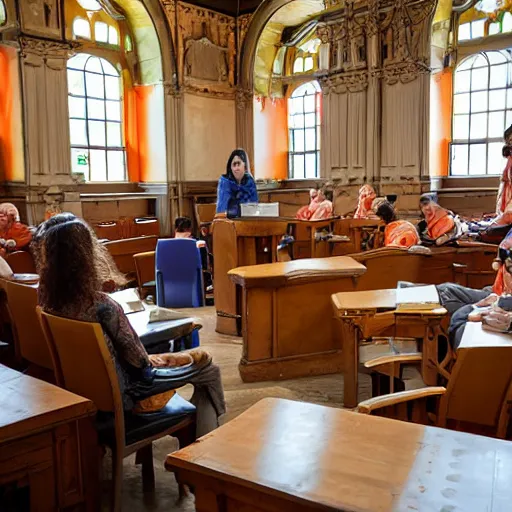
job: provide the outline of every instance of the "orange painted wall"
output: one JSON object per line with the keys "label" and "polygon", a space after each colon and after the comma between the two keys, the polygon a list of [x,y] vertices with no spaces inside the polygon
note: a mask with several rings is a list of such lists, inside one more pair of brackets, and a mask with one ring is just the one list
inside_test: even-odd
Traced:
{"label": "orange painted wall", "polygon": [[287,179],[288,175],[288,130],[287,107],[287,100],[283,98],[274,100],[264,99],[260,101],[256,99],[254,101],[254,153],[253,172],[256,178],[263,179]]}
{"label": "orange painted wall", "polygon": [[161,86],[149,85],[140,85],[132,87],[126,87],[124,96],[125,138],[127,157],[127,163],[129,180],[133,182],[161,182],[166,180],[166,146],[163,96]]}
{"label": "orange painted wall", "polygon": [[452,113],[452,96],[453,73],[452,68],[446,68],[440,72],[431,76],[430,127],[430,176],[448,176],[449,172],[449,145],[451,141]]}
{"label": "orange painted wall", "polygon": [[0,181],[24,181],[25,176],[24,167],[23,139],[22,134],[21,99],[17,52],[13,47],[0,46],[0,165]]}

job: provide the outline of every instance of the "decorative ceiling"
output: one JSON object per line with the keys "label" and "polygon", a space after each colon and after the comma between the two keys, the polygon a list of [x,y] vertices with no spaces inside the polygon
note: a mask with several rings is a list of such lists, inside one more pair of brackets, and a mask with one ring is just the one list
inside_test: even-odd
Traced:
{"label": "decorative ceiling", "polygon": [[189,3],[208,8],[218,12],[234,16],[247,13],[252,12],[258,7],[262,0],[187,0]]}

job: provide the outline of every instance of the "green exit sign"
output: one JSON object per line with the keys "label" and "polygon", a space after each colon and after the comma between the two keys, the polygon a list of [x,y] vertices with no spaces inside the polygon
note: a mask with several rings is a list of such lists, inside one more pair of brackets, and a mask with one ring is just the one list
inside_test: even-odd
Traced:
{"label": "green exit sign", "polygon": [[84,154],[80,154],[78,155],[77,156],[77,164],[80,165],[84,165],[84,166],[88,165],[88,156]]}

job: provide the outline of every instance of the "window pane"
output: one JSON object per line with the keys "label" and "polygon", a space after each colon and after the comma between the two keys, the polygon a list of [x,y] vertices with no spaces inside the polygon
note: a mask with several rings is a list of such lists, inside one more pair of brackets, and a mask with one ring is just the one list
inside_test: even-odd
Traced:
{"label": "window pane", "polygon": [[113,100],[120,100],[120,80],[118,77],[106,76],[105,78],[106,98]]}
{"label": "window pane", "polygon": [[70,119],[70,139],[71,145],[88,145],[86,130],[86,121],[81,120]]}
{"label": "window pane", "polygon": [[306,129],[305,131],[306,141],[306,151],[312,151],[316,150],[316,131],[315,127],[310,129]]}
{"label": "window pane", "polygon": [[490,88],[499,88],[507,86],[507,64],[501,65],[491,66],[490,83]]}
{"label": "window pane", "polygon": [[71,153],[72,173],[83,173],[87,181],[89,178],[89,152],[87,149],[75,148],[71,148]]}
{"label": "window pane", "polygon": [[489,143],[488,148],[488,174],[500,175],[503,171],[505,167],[506,163],[506,159],[502,155],[502,149],[503,145],[500,141],[496,143]]}
{"label": "window pane", "polygon": [[314,66],[313,57],[306,57],[304,60],[304,71],[307,71],[305,72],[312,70]]}
{"label": "window pane", "polygon": [[315,112],[315,95],[308,95],[304,97],[304,112]]}
{"label": "window pane", "polygon": [[464,94],[458,94],[454,95],[454,113],[458,114],[461,113],[469,113],[470,105],[470,94],[466,93]]}
{"label": "window pane", "polygon": [[487,21],[483,19],[481,20],[473,21],[471,24],[471,37],[472,39],[484,37],[484,33],[485,21]]}
{"label": "window pane", "polygon": [[71,70],[67,70],[68,84],[68,92],[71,94],[85,96],[84,77],[84,73],[81,71]]}
{"label": "window pane", "polygon": [[317,174],[316,169],[317,156],[316,152],[314,153],[309,153],[305,155],[305,177],[308,178],[315,178]]}
{"label": "window pane", "polygon": [[466,23],[459,25],[458,34],[458,40],[461,41],[468,40],[471,38],[470,23]]}
{"label": "window pane", "polygon": [[483,90],[487,89],[488,85],[488,69],[486,66],[485,68],[473,69],[471,72],[471,91],[479,90]]}
{"label": "window pane", "polygon": [[470,71],[456,71],[455,78],[454,92],[456,93],[469,91],[470,87]]}
{"label": "window pane", "polygon": [[109,181],[121,181],[125,180],[125,175],[124,152],[122,151],[107,151],[108,175]]}
{"label": "window pane", "polygon": [[304,151],[304,130],[295,130],[294,133],[294,151],[296,152],[300,152]]}
{"label": "window pane", "polygon": [[494,35],[500,33],[500,27],[499,23],[491,23],[489,26],[489,35]]}
{"label": "window pane", "polygon": [[87,60],[85,64],[85,71],[89,71],[94,73],[103,74],[103,69],[101,61],[101,59],[97,57],[92,56],[87,59]]}
{"label": "window pane", "polygon": [[103,150],[90,150],[90,181],[106,181],[107,177],[106,170],[106,152]]}
{"label": "window pane", "polygon": [[293,73],[299,73],[303,72],[304,66],[303,58],[302,57],[298,57],[294,62],[293,71]]}
{"label": "window pane", "polygon": [[305,116],[302,114],[296,115],[298,114],[291,116],[293,128],[304,128],[304,120]]}
{"label": "window pane", "polygon": [[486,54],[488,58],[490,64],[496,64],[505,63],[509,60],[508,59],[501,51],[488,51],[490,52],[486,52]]}
{"label": "window pane", "polygon": [[507,92],[507,108],[512,108],[512,89],[508,89]]}
{"label": "window pane", "polygon": [[106,146],[105,135],[105,123],[100,121],[89,121],[89,138],[91,146]]}
{"label": "window pane", "polygon": [[302,154],[300,155],[293,155],[293,178],[300,179],[300,178],[304,178],[305,175],[304,170],[304,155]]}
{"label": "window pane", "polygon": [[469,115],[455,115],[453,125],[453,140],[467,140],[469,137]]}
{"label": "window pane", "polygon": [[316,126],[316,117],[317,117],[315,113],[311,113],[313,114],[306,114],[305,117],[305,126],[308,127],[312,127]]}
{"label": "window pane", "polygon": [[90,73],[86,73],[86,84],[87,96],[89,97],[104,98],[104,80],[102,75],[99,75]]}
{"label": "window pane", "polygon": [[505,124],[507,127],[511,125],[512,123],[512,111],[507,111],[506,114],[506,120]]}
{"label": "window pane", "polygon": [[320,143],[321,141],[321,127],[319,126],[317,126],[317,149],[319,150],[321,147]]}
{"label": "window pane", "polygon": [[130,52],[133,50],[133,46],[131,37],[127,34],[125,35],[124,44],[124,48],[126,52]]}
{"label": "window pane", "polygon": [[85,106],[85,98],[77,98],[72,96],[68,96],[69,116],[77,118],[85,119],[86,115]]}
{"label": "window pane", "polygon": [[512,31],[512,14],[509,12],[505,12],[502,22],[502,31],[503,33]]}
{"label": "window pane", "polygon": [[108,61],[104,59],[102,59],[102,63],[103,69],[104,74],[107,75],[115,77],[119,77],[119,73],[113,65]]}
{"label": "window pane", "polygon": [[470,121],[471,125],[470,126],[470,139],[474,140],[475,139],[482,139],[486,138],[487,130],[487,114],[472,114]]}
{"label": "window pane", "polygon": [[121,147],[121,127],[120,123],[109,122],[107,125],[107,145],[110,147]]}
{"label": "window pane", "polygon": [[90,25],[88,21],[82,18],[77,17],[73,22],[73,35],[76,37],[82,37],[87,39],[91,39],[91,34]]}
{"label": "window pane", "polygon": [[479,175],[486,174],[486,144],[474,144],[470,146],[469,171],[469,175]]}
{"label": "window pane", "polygon": [[468,144],[460,145],[452,145],[451,150],[451,156],[452,160],[451,165],[451,175],[467,175],[468,171]]}
{"label": "window pane", "polygon": [[88,113],[88,119],[105,119],[105,102],[101,100],[88,99],[87,103]]}
{"label": "window pane", "polygon": [[471,93],[471,112],[483,112],[488,110],[488,102],[487,104],[488,96],[488,91],[481,91],[483,92]]}
{"label": "window pane", "polygon": [[106,101],[106,115],[108,120],[119,121],[121,121],[121,114],[120,103],[117,101]]}
{"label": "window pane", "polygon": [[493,90],[489,92],[489,110],[504,110],[506,101],[505,102],[506,94],[506,89],[500,89],[498,90]]}
{"label": "window pane", "polygon": [[489,120],[488,133],[489,137],[502,137],[504,130],[504,111],[498,112],[491,112],[489,115]]}
{"label": "window pane", "polygon": [[118,45],[119,42],[119,38],[118,33],[115,27],[111,26],[109,26],[108,31],[108,40],[109,44],[114,45]]}
{"label": "window pane", "polygon": [[95,37],[96,41],[103,42],[108,42],[108,25],[105,23],[99,21],[95,23]]}
{"label": "window pane", "polygon": [[80,5],[86,10],[93,11],[98,11],[102,9],[101,4],[96,0],[77,0]]}

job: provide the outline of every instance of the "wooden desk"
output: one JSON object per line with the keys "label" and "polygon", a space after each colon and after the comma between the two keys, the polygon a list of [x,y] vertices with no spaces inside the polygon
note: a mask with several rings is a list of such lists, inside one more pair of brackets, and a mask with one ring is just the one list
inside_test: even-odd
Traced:
{"label": "wooden desk", "polygon": [[489,347],[499,347],[512,346],[512,334],[508,333],[502,333],[485,329],[483,327],[481,322],[468,322],[465,327],[461,342],[458,348]]}
{"label": "wooden desk", "polygon": [[243,353],[239,368],[242,379],[247,382],[282,379],[339,372],[343,367],[340,341],[335,336],[330,294],[344,290],[355,290],[357,278],[365,272],[365,267],[349,257],[331,258],[302,259],[288,262],[237,268],[230,271],[229,276],[239,287],[242,317]]}
{"label": "wooden desk", "polygon": [[512,443],[494,439],[356,413],[312,404],[268,398],[261,401],[236,418],[188,447],[167,456],[166,468],[176,472],[177,480],[195,486],[196,508],[197,512],[225,512],[237,510],[247,512],[303,512],[307,511],[388,512],[508,511],[512,502],[510,475],[512,464]]}
{"label": "wooden desk", "polygon": [[317,231],[326,230],[332,233],[336,219],[334,218],[311,221],[295,220],[290,220],[291,233],[294,238],[293,251],[293,259],[326,257],[329,256],[330,249],[327,242],[317,242],[316,237]]}
{"label": "wooden desk", "polygon": [[74,509],[94,511],[99,510],[99,487],[98,483],[99,465],[99,452],[93,420],[95,413],[95,408],[92,402],[50,384],[22,374],[0,364],[0,485],[18,482],[20,486],[29,485],[31,510],[54,512],[58,510]]}
{"label": "wooden desk", "polygon": [[371,233],[377,231],[380,226],[384,226],[384,223],[379,219],[360,219],[346,218],[342,219],[336,220],[334,224],[334,234],[348,236],[351,240],[351,244],[343,244],[335,248],[335,252],[332,254],[339,255],[357,253],[366,249],[363,246],[363,238],[362,234],[366,231]]}
{"label": "wooden desk", "polygon": [[402,311],[396,310],[396,289],[347,292],[332,294],[332,301],[335,316],[339,322],[339,335],[344,356],[344,407],[356,407],[358,402],[357,393],[358,389],[359,345],[361,341],[373,336],[385,336],[422,338],[422,376],[426,385],[437,385],[438,374],[443,373],[451,358],[451,351],[441,363],[438,362],[438,338],[442,331],[440,325],[447,312],[444,308],[440,308],[432,310],[412,310]]}
{"label": "wooden desk", "polygon": [[278,218],[257,218],[232,220],[226,219],[215,219],[212,225],[213,235],[214,267],[214,297],[217,314],[216,332],[237,336],[241,333],[241,314],[240,305],[237,301],[236,288],[227,275],[229,271],[240,266],[270,263],[277,261],[277,245],[282,236],[286,234],[288,226],[288,220],[282,220]]}

